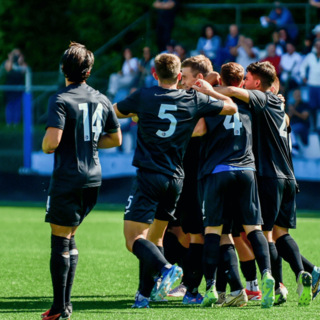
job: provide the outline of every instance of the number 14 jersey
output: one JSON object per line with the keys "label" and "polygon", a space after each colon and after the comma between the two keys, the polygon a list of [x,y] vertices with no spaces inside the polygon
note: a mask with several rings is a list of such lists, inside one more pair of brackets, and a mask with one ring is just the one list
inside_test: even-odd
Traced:
{"label": "number 14 jersey", "polygon": [[217,100],[196,91],[192,89],[188,91],[175,89],[167,89],[157,86],[149,88],[143,88],[138,90],[122,101],[117,104],[118,109],[121,113],[126,115],[130,113],[137,114],[139,118],[138,125],[137,145],[133,161],[134,166],[155,171],[177,178],[184,178],[184,172],[182,162],[185,152],[197,121],[201,118],[207,115],[216,116],[221,112],[224,104],[223,101]]}
{"label": "number 14 jersey", "polygon": [[249,105],[253,112],[253,149],[256,161],[257,171],[257,175],[265,177],[291,179],[295,179],[292,161],[289,138],[285,117],[285,113],[282,102],[279,97],[270,92],[263,92],[256,90],[248,90],[250,100],[249,101]]}
{"label": "number 14 jersey", "polygon": [[102,132],[113,133],[118,131],[120,126],[110,101],[102,94],[85,84],[73,84],[66,87],[50,97],[48,107],[48,119],[46,128],[51,127],[63,130],[61,142],[55,152],[54,168],[51,181],[51,185],[56,185],[79,188],[86,187],[93,187],[101,185],[101,168],[98,156],[98,151],[97,147],[100,136]]}

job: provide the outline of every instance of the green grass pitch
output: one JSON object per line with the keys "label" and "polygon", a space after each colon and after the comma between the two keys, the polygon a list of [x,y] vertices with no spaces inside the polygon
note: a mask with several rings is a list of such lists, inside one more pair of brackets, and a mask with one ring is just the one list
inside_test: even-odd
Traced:
{"label": "green grass pitch", "polygon": [[[79,261],[73,293],[74,312],[71,319],[208,319],[320,319],[320,296],[316,299],[309,308],[298,308],[295,279],[293,273],[284,262],[284,281],[289,291],[288,301],[285,305],[266,310],[260,308],[259,304],[255,302],[249,303],[247,307],[239,308],[218,308],[202,309],[198,307],[183,306],[180,299],[169,298],[169,303],[151,304],[151,309],[131,309],[138,282],[138,261],[133,255],[126,251],[124,243],[122,213],[119,208],[114,210],[94,210],[86,219],[78,231],[76,238],[79,254]],[[40,319],[40,314],[50,307],[52,299],[52,290],[49,269],[50,241],[50,226],[44,223],[44,208],[34,207],[18,207],[0,206],[0,319]],[[308,216],[301,214],[298,220],[298,229],[291,233],[298,243],[302,253],[316,265],[320,266],[319,243],[319,220],[316,213]],[[203,283],[201,289],[202,294],[204,290]]]}

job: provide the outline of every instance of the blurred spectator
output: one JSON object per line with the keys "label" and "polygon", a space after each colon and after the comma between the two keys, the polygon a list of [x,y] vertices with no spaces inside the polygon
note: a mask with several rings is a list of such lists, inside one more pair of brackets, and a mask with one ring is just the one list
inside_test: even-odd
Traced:
{"label": "blurred spectator", "polygon": [[285,8],[280,2],[275,2],[274,5],[275,5],[275,9],[273,9],[270,13],[268,17],[264,17],[267,22],[271,25],[275,25],[279,28],[285,28],[288,32],[289,36],[291,40],[295,40],[297,38],[298,34],[298,29],[295,23],[291,13],[289,9]]}
{"label": "blurred spectator", "polygon": [[305,56],[311,52],[312,50],[313,45],[312,38],[311,36],[306,36],[304,40],[304,44],[302,49],[301,52],[302,55]]}
{"label": "blurred spectator", "polygon": [[303,144],[306,145],[308,144],[308,138],[310,126],[309,115],[309,109],[308,105],[301,100],[301,91],[298,89],[296,89],[293,94],[293,99],[294,97],[295,102],[293,105],[289,105],[288,112],[288,114],[290,118],[290,125],[295,135],[296,136],[300,136]]}
{"label": "blurred spectator", "polygon": [[124,89],[123,92],[127,91],[125,95],[127,95],[129,91],[135,80],[138,73],[138,59],[132,57],[132,51],[127,47],[124,51],[123,55],[125,59],[124,64],[123,62],[122,70],[117,73],[111,74],[109,80],[108,95],[112,101],[114,96],[115,96],[119,89]]}
{"label": "blurred spectator", "polygon": [[[25,81],[25,75],[27,71],[28,66],[26,62],[24,61],[24,57],[20,49],[13,49],[8,55],[8,59],[4,63],[4,68],[6,72],[6,85],[24,85]],[[6,120],[7,126],[16,125],[20,123],[21,119],[21,113],[22,103],[23,91],[5,91],[6,101]]]}
{"label": "blurred spectator", "polygon": [[225,43],[225,47],[220,49],[218,52],[216,60],[216,65],[218,66],[219,70],[223,64],[229,62],[235,62],[235,58],[230,52],[232,49],[237,47],[239,38],[238,26],[234,24],[233,24],[229,26],[229,33],[227,36],[226,42]]}
{"label": "blurred spectator", "polygon": [[317,16],[319,20],[320,18],[320,0],[309,0],[309,4],[312,6],[317,8]]}
{"label": "blurred spectator", "polygon": [[297,87],[301,83],[300,72],[300,65],[302,61],[302,56],[296,52],[296,49],[293,43],[288,42],[286,48],[287,52],[281,57],[280,66],[281,74],[280,79],[281,85],[285,87],[284,89],[282,86],[281,91],[283,92],[287,92],[292,89]]}
{"label": "blurred spectator", "polygon": [[174,47],[174,51],[175,51],[177,56],[180,58],[181,62],[185,60],[187,57],[188,59],[187,51],[184,46],[180,45],[182,44],[178,44]]}
{"label": "blurred spectator", "polygon": [[315,46],[316,53],[312,52],[307,55],[303,61],[300,68],[300,73],[304,83],[307,83],[309,90],[309,103],[315,125],[314,127],[317,128],[316,121],[317,123],[317,114],[320,109],[320,39],[315,42],[314,48]]}
{"label": "blurred spectator", "polygon": [[171,37],[171,33],[174,26],[174,22],[177,9],[177,0],[158,0],[153,3],[153,7],[158,11],[157,28],[157,43],[159,52],[165,51],[167,45],[170,41]]}
{"label": "blurred spectator", "polygon": [[149,76],[151,75],[152,61],[151,52],[149,47],[144,47],[143,50],[143,56],[139,61],[138,67],[140,72],[138,82],[138,87],[146,86],[145,85],[145,79]]}
{"label": "blurred spectator", "polygon": [[247,66],[250,64],[259,60],[259,49],[253,46],[253,42],[251,38],[246,38],[242,35],[239,36],[238,46],[231,49],[231,54],[236,57],[236,62],[243,66],[243,67],[246,71]]}
{"label": "blurred spectator", "polygon": [[268,61],[275,67],[278,77],[280,73],[280,63],[281,57],[276,54],[276,46],[272,43],[267,46],[267,55],[264,59],[260,60],[263,61],[261,62]]}
{"label": "blurred spectator", "polygon": [[177,44],[178,43],[174,40],[170,40],[170,42],[166,44],[166,50],[165,50],[160,53],[167,53],[174,54],[178,55],[177,54],[174,50],[174,48]]}
{"label": "blurred spectator", "polygon": [[315,36],[315,41],[318,39],[320,39],[320,24],[318,24],[312,31],[312,32]]}
{"label": "blurred spectator", "polygon": [[202,54],[209,58],[212,62],[216,60],[217,53],[221,46],[221,38],[217,35],[215,35],[215,31],[212,25],[207,25],[203,27],[203,28],[201,37],[199,38],[196,50],[201,54]]}
{"label": "blurred spectator", "polygon": [[276,31],[272,33],[272,41],[273,43],[276,47],[276,53],[278,56],[282,56],[286,51],[286,42],[285,42],[280,39],[280,35],[279,32]]}

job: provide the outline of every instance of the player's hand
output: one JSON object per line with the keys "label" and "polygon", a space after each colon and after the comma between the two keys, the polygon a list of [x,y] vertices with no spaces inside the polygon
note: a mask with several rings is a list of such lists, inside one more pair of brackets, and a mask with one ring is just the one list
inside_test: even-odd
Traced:
{"label": "player's hand", "polygon": [[283,95],[281,94],[276,95],[278,96],[283,103],[285,103],[286,100],[285,99]]}
{"label": "player's hand", "polygon": [[211,84],[213,86],[222,84],[221,83],[221,78],[219,73],[214,71],[214,72],[209,73],[206,77],[205,80]]}
{"label": "player's hand", "polygon": [[214,91],[214,90],[211,85],[211,84],[206,81],[202,79],[198,79],[194,85],[193,84],[192,88],[199,92],[203,93],[207,95],[210,95],[208,94]]}

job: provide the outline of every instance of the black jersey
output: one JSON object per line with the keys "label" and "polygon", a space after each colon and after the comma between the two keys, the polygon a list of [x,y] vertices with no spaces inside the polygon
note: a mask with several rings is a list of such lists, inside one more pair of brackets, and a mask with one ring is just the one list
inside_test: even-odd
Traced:
{"label": "black jersey", "polygon": [[101,168],[98,156],[97,146],[101,132],[113,133],[119,131],[119,124],[111,103],[106,96],[95,90],[86,84],[72,84],[50,97],[48,107],[48,117],[47,128],[52,127],[62,129],[63,133],[61,141],[55,152],[54,170],[52,175],[51,184],[78,188],[101,185]]}
{"label": "black jersey", "polygon": [[283,107],[283,103],[279,97],[270,92],[263,92],[254,90],[252,91],[248,91],[250,99],[249,105],[253,112],[253,149],[256,160],[257,172],[258,176],[276,178],[295,179],[293,169],[291,154],[289,145],[287,128],[284,108]]}
{"label": "black jersey", "polygon": [[223,109],[223,101],[217,100],[203,94],[197,92],[193,89],[189,91],[173,89],[165,89],[159,86],[155,86],[150,88],[143,88],[135,92],[127,98],[117,104],[119,111],[124,114],[135,113],[139,118],[138,125],[137,146],[133,161],[133,165],[139,168],[143,168],[152,170],[178,178],[184,178],[184,172],[182,162],[185,152],[195,126],[200,118],[206,115],[218,115]]}
{"label": "black jersey", "polygon": [[252,148],[252,116],[248,105],[241,101],[236,99],[233,99],[238,106],[238,112],[232,116],[225,116],[213,118],[211,117],[206,117],[205,120],[207,128],[207,132],[202,141],[200,160],[198,179],[202,178],[206,175],[211,174],[215,167],[220,164],[228,165],[238,167],[249,167],[255,169],[255,163]]}

